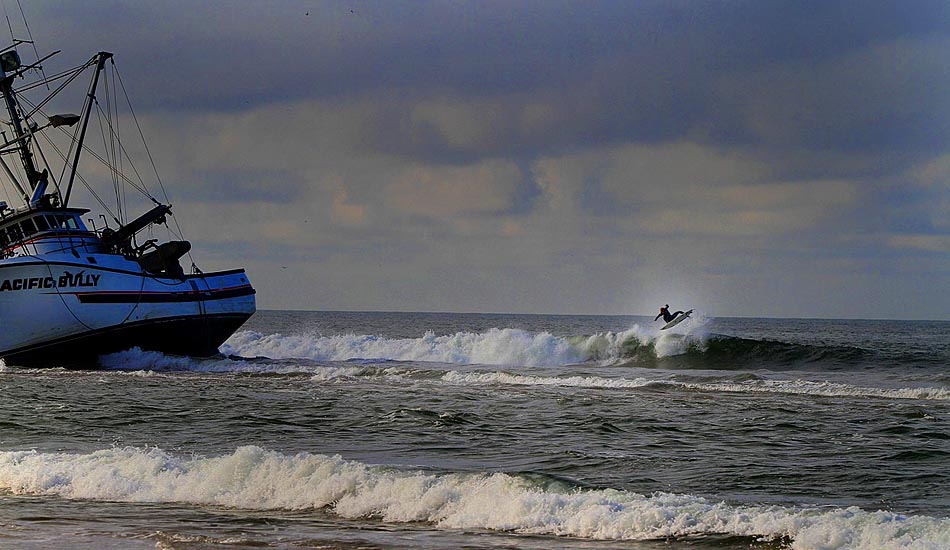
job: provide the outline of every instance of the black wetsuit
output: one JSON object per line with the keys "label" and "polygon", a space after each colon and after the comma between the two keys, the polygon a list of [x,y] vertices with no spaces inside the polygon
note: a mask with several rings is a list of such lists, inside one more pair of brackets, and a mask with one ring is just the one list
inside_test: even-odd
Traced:
{"label": "black wetsuit", "polygon": [[678,316],[684,313],[683,311],[678,311],[670,315],[668,308],[664,307],[660,309],[660,313],[655,317],[654,321],[658,320],[661,316],[667,324]]}

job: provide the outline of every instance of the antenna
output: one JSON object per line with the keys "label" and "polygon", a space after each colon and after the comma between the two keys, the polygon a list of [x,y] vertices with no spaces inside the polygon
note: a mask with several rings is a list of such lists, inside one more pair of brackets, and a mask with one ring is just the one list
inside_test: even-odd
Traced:
{"label": "antenna", "polygon": [[[21,0],[16,0],[24,25],[26,29],[29,41],[33,48],[36,60],[41,59],[32,36],[31,30],[28,23],[20,1]],[[41,65],[38,68],[44,81],[46,80],[45,72]],[[46,82],[47,91],[50,89],[49,83]],[[41,61],[37,61],[38,64]],[[8,22],[9,24],[9,17]],[[12,36],[12,29],[11,34]]]}
{"label": "antenna", "polygon": [[11,38],[11,41],[16,41],[10,20],[8,15],[5,1],[3,1],[3,5],[4,15],[7,23]]}

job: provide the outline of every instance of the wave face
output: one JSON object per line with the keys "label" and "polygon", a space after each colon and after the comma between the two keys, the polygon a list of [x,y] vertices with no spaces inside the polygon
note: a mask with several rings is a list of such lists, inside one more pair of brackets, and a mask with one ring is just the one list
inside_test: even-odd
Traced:
{"label": "wave face", "polygon": [[389,338],[381,336],[349,334],[332,336],[265,334],[242,330],[220,348],[225,355],[277,359],[303,359],[315,361],[345,361],[358,360],[435,362],[449,364],[513,365],[535,367],[554,367],[591,362],[631,366],[731,370],[786,368],[819,364],[826,367],[843,368],[865,366],[880,361],[876,352],[848,346],[808,345],[707,334],[700,325],[684,333],[662,333],[635,325],[629,330],[568,337],[510,328],[495,328],[482,332],[461,332],[440,336],[428,331],[420,338]]}
{"label": "wave face", "polygon": [[535,333],[517,329],[496,329],[481,333],[463,332],[437,337],[432,331],[419,338],[389,338],[377,336],[352,334],[332,336],[299,335],[287,336],[276,334],[265,335],[250,331],[243,331],[236,334],[221,347],[222,354],[248,357],[264,356],[273,359],[301,358],[319,361],[343,361],[359,359],[436,362],[458,364],[504,364],[534,366],[557,366],[585,361],[583,352],[571,345],[568,341],[545,332]]}
{"label": "wave face", "polygon": [[705,348],[707,336],[657,333],[645,330],[636,325],[629,330],[620,332],[605,332],[587,336],[563,337],[546,332],[533,332],[510,328],[495,328],[482,332],[462,332],[440,336],[428,331],[421,338],[389,338],[380,336],[347,334],[334,336],[263,334],[252,331],[240,331],[221,347],[222,354],[246,357],[265,357],[273,359],[306,359],[320,361],[376,360],[437,362],[451,364],[513,365],[526,366],[561,366],[592,361],[630,360],[648,362]]}
{"label": "wave face", "polygon": [[246,445],[225,456],[180,458],[157,448],[114,448],[86,454],[40,453],[30,451],[0,452],[0,490],[21,495],[52,495],[72,499],[224,506],[252,510],[324,510],[344,518],[371,518],[393,523],[422,522],[447,529],[477,529],[610,540],[644,540],[712,535],[732,535],[788,543],[792,549],[933,549],[950,547],[950,520],[919,516],[910,516],[883,511],[869,512],[854,507],[834,509],[796,508],[777,506],[735,506],[690,495],[658,493],[649,496],[613,489],[585,490],[555,479],[497,473],[431,474],[378,467],[334,457],[304,453],[288,455]]}

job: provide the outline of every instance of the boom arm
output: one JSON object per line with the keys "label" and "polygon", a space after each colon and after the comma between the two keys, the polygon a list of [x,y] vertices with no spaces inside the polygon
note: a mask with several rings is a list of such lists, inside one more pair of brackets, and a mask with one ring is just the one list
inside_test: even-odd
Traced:
{"label": "boom arm", "polygon": [[166,215],[171,214],[171,206],[160,204],[150,210],[129,223],[112,232],[104,233],[102,239],[106,244],[115,245],[128,242],[136,233],[153,223],[164,223]]}

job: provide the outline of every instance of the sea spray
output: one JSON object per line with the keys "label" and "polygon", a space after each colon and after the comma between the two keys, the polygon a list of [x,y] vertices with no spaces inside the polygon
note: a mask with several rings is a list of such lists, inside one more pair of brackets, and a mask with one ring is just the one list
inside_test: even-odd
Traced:
{"label": "sea spray", "polygon": [[318,361],[344,361],[358,359],[437,362],[451,364],[470,364],[536,366],[561,366],[590,361],[610,362],[660,358],[682,354],[702,346],[705,336],[679,333],[660,333],[636,326],[621,332],[606,332],[583,336],[563,337],[546,332],[533,332],[510,328],[495,328],[482,332],[461,332],[440,336],[430,331],[418,338],[388,338],[383,336],[350,334],[329,336],[310,334],[283,335],[244,331],[238,332],[221,347],[222,354],[246,357],[266,357],[272,359],[302,358]]}
{"label": "sea spray", "polygon": [[304,358],[320,361],[343,361],[355,359],[366,359],[437,362],[455,364],[483,364],[539,366],[558,366],[582,361],[586,358],[566,340],[546,332],[534,333],[517,329],[492,329],[484,333],[462,332],[440,337],[429,331],[419,338],[388,338],[379,336],[350,334],[324,337],[312,334],[298,335],[264,334],[248,331],[239,332],[220,348],[223,353],[247,357],[264,356],[272,359],[289,358]]}
{"label": "sea spray", "polygon": [[125,351],[100,356],[99,361],[100,366],[109,369],[158,371],[171,370],[194,370],[200,364],[200,360],[188,357],[169,355],[160,352],[150,351],[144,351],[136,347]]}
{"label": "sea spray", "polygon": [[433,474],[399,470],[310,453],[284,454],[246,445],[224,456],[179,458],[157,448],[113,448],[82,454],[0,451],[0,490],[25,495],[52,495],[70,499],[224,506],[252,510],[288,509],[301,511],[323,509],[346,518],[376,518],[389,522],[427,522],[438,528],[482,529],[597,539],[642,540],[725,534],[791,542],[792,549],[936,549],[950,546],[950,520],[921,516],[907,516],[884,511],[867,511],[854,507],[834,509],[767,505],[734,505],[690,495],[659,493],[647,495],[612,489],[587,490],[540,483],[531,478],[501,473]]}

